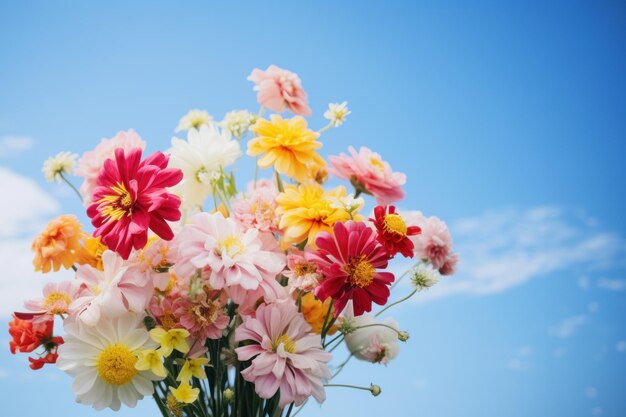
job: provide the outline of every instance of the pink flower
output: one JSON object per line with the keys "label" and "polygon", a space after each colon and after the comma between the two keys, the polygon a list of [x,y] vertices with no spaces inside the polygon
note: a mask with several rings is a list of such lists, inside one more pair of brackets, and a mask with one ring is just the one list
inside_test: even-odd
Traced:
{"label": "pink flower", "polygon": [[80,320],[89,325],[95,325],[102,315],[113,318],[121,316],[129,312],[142,313],[147,306],[153,294],[153,285],[150,275],[142,272],[137,267],[132,267],[114,252],[107,250],[102,254],[103,272],[89,265],[80,265],[77,270],[76,276],[80,283],[86,286],[86,293],[77,299],[71,304],[70,309],[75,312]]}
{"label": "pink flower", "polygon": [[74,280],[72,281],[52,282],[45,285],[43,289],[43,298],[29,300],[25,303],[25,307],[36,314],[38,316],[33,320],[38,321],[41,319],[48,320],[50,315],[61,314],[68,314],[71,303],[85,293],[85,289],[79,281]]}
{"label": "pink flower", "polygon": [[319,269],[325,277],[316,289],[315,294],[319,300],[324,300],[330,297],[335,300],[335,316],[339,315],[349,301],[353,301],[354,315],[359,316],[365,312],[371,311],[372,303],[381,305],[385,304],[390,294],[389,286],[394,280],[394,274],[380,270],[387,268],[389,257],[384,247],[377,240],[376,232],[362,222],[349,221],[344,223],[338,222],[334,225],[334,236],[327,232],[320,232],[317,237],[316,242],[318,250],[305,253],[306,259],[317,264]]}
{"label": "pink flower", "polygon": [[289,290],[291,293],[298,290],[309,292],[315,289],[323,278],[321,271],[319,271],[316,263],[305,260],[304,252],[294,249],[287,256],[287,269],[282,274],[289,279],[288,284]]}
{"label": "pink flower", "polygon": [[138,148],[145,149],[146,144],[134,130],[130,129],[131,130],[118,132],[113,138],[109,139],[103,138],[96,148],[90,151],[86,151],[78,161],[74,174],[83,177],[84,181],[80,188],[80,191],[83,197],[85,206],[90,205],[93,191],[97,185],[97,179],[106,159],[114,159],[115,149],[120,148],[127,152],[134,148]]}
{"label": "pink flower", "polygon": [[301,81],[297,74],[271,64],[267,70],[254,69],[248,79],[256,84],[254,88],[258,93],[257,97],[258,103],[267,108],[276,112],[282,112],[287,108],[293,113],[299,115],[311,115],[311,110],[307,101],[307,95],[301,85]]}
{"label": "pink flower", "polygon": [[185,297],[177,299],[173,305],[174,310],[173,315],[178,318],[179,323],[193,335],[199,339],[203,340],[207,338],[212,339],[220,339],[222,336],[222,332],[229,324],[229,318],[224,312],[224,307],[219,298],[216,300],[209,298],[207,293],[203,291],[199,291],[194,300]]}
{"label": "pink flower", "polygon": [[276,213],[277,204],[275,199],[278,194],[278,190],[274,184],[268,181],[259,181],[256,188],[249,186],[247,192],[237,194],[232,200],[232,210],[231,214],[234,219],[245,228],[255,228],[263,232],[274,232],[278,231],[279,216]]}
{"label": "pink flower", "polygon": [[132,249],[141,249],[146,245],[148,238],[148,228],[165,241],[175,237],[167,221],[177,221],[182,216],[179,209],[181,202],[180,198],[168,192],[167,188],[176,185],[182,178],[182,171],[176,168],[167,168],[169,158],[159,151],[141,162],[142,151],[138,147],[126,153],[119,148],[115,150],[115,159],[107,159],[98,178],[96,187],[93,194],[93,202],[86,210],[95,228],[94,237],[101,237],[104,244],[121,255],[123,259],[128,259]]}
{"label": "pink flower", "polygon": [[242,230],[241,226],[230,218],[224,218],[220,212],[213,214],[199,213],[191,217],[188,224],[183,227],[177,239],[179,249],[180,259],[175,268],[177,275],[190,276],[198,269],[210,267],[209,283],[213,289],[226,288],[229,295],[236,304],[243,304],[246,299],[265,295],[274,298],[283,291],[276,278],[285,266],[284,255],[263,249],[263,244],[256,229]]}
{"label": "pink flower", "polygon": [[358,154],[353,147],[349,147],[350,156],[342,153],[338,156],[330,156],[329,160],[332,165],[328,168],[330,173],[340,178],[348,180],[353,184],[358,191],[373,195],[379,205],[386,205],[401,200],[404,196],[404,192],[402,188],[406,181],[406,175],[402,173],[392,171],[390,166],[387,162],[382,160],[379,154],[373,152],[366,147],[361,147]]}
{"label": "pink flower", "polygon": [[249,317],[235,330],[235,342],[250,341],[254,343],[240,347],[235,350],[240,361],[252,360],[252,364],[241,372],[242,378],[255,384],[255,390],[260,397],[267,399],[272,398],[279,389],[280,391],[279,407],[283,407],[292,402],[298,407],[311,395],[320,403],[326,399],[322,381],[331,377],[326,364],[333,356],[322,349],[320,336],[309,332],[310,328],[292,301],[286,301],[260,305],[255,318]]}
{"label": "pink flower", "polygon": [[449,276],[453,271],[458,260],[458,256],[452,254],[452,238],[445,222],[434,216],[426,217],[420,212],[408,212],[405,217],[407,221],[421,228],[422,234],[408,237],[413,241],[416,254],[418,258],[425,259],[430,262],[434,269],[443,269]]}
{"label": "pink flower", "polygon": [[458,254],[454,253],[449,255],[446,259],[444,263],[439,269],[439,273],[442,275],[453,275],[456,271],[456,267],[459,260],[459,258]]}

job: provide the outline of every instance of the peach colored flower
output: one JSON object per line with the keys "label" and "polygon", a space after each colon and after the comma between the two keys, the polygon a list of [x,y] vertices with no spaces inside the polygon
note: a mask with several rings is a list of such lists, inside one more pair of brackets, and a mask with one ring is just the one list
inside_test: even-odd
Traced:
{"label": "peach colored flower", "polygon": [[41,271],[45,274],[51,270],[58,271],[62,265],[66,269],[70,268],[77,260],[82,251],[81,240],[83,233],[81,229],[81,225],[78,220],[74,215],[62,215],[49,222],[45,230],[33,240],[31,249],[36,253],[33,262],[36,271]]}
{"label": "peach colored flower", "polygon": [[260,105],[277,112],[283,112],[287,107],[293,114],[304,115],[311,115],[311,110],[307,101],[307,93],[303,90],[300,79],[296,73],[272,65],[266,70],[254,69],[248,79],[256,84],[254,88],[258,93],[257,98]]}

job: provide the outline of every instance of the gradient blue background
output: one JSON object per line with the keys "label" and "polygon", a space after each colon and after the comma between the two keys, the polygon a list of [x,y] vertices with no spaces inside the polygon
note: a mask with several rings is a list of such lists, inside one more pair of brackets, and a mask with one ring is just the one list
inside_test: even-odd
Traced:
{"label": "gradient blue background", "polygon": [[[299,73],[314,111],[310,124],[321,128],[323,111],[328,103],[347,100],[353,113],[345,125],[324,135],[323,155],[336,154],[351,145],[371,147],[408,177],[403,208],[418,209],[448,221],[463,258],[455,281],[468,283],[463,289],[402,306],[392,313],[412,336],[397,359],[386,367],[354,362],[336,382],[382,385],[383,394],[375,399],[366,392],[332,388],[322,409],[311,403],[299,416],[326,415],[452,417],[626,416],[626,345],[624,276],[626,109],[626,5],[620,1],[490,2],[373,2],[251,2],[228,5],[203,2],[63,2],[1,2],[0,7],[0,136],[31,136],[35,145],[25,153],[0,159],[1,166],[36,181],[60,202],[62,212],[80,212],[81,206],[59,186],[45,183],[39,171],[44,160],[62,149],[82,153],[101,139],[132,127],[147,140],[149,151],[167,148],[179,117],[192,107],[206,109],[218,119],[233,108],[258,109],[247,75],[254,68],[276,64]],[[2,414],[11,417],[49,415],[114,415],[74,404],[69,378],[54,368],[31,372],[25,357],[0,350],[0,391]],[[499,263],[503,288],[496,291],[480,290],[482,262],[503,258],[514,264]],[[601,257],[581,243],[591,234],[611,237]],[[117,416],[158,415],[149,398],[135,410],[123,409]],[[534,261],[540,265],[511,285],[507,279]],[[240,160],[238,177],[251,178],[252,160]],[[529,240],[517,240],[529,218],[533,226]],[[2,205],[11,205],[20,194],[4,195]],[[542,252],[561,261],[540,263]],[[492,220],[504,217],[503,223],[494,227]],[[6,328],[7,316],[0,318],[0,327]],[[409,290],[399,285],[396,297]]]}

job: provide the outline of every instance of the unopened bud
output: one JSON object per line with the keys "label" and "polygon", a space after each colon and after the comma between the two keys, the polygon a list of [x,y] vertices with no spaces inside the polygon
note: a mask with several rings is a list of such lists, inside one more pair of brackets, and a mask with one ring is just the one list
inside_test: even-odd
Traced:
{"label": "unopened bud", "polygon": [[370,390],[373,396],[377,396],[381,393],[381,389],[380,386],[372,384],[371,385]]}
{"label": "unopened bud", "polygon": [[234,396],[234,392],[232,389],[228,388],[223,391],[223,397],[227,402],[231,402],[233,400]]}
{"label": "unopened bud", "polygon": [[409,338],[409,333],[405,331],[399,331],[398,334],[398,339],[403,342],[406,342]]}

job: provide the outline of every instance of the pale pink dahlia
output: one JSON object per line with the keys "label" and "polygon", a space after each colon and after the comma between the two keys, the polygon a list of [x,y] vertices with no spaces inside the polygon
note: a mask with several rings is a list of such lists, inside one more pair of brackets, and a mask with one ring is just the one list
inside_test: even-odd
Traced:
{"label": "pale pink dahlia", "polygon": [[129,151],[134,148],[138,148],[145,149],[146,144],[134,130],[130,129],[131,130],[118,132],[113,138],[109,139],[103,138],[99,144],[92,151],[86,151],[78,161],[74,174],[83,177],[84,181],[80,188],[83,199],[86,206],[90,205],[93,191],[97,184],[97,179],[99,174],[103,167],[105,160],[114,158],[115,149],[121,148],[125,151]]}
{"label": "pale pink dahlia", "polygon": [[449,275],[453,273],[459,257],[452,252],[452,237],[445,222],[434,216],[426,217],[420,212],[409,212],[406,216],[407,221],[420,227],[422,231],[421,234],[408,237],[413,241],[416,254],[418,258],[428,260],[434,269],[441,270],[440,272],[445,275]]}
{"label": "pale pink dahlia", "polygon": [[247,192],[237,194],[232,200],[232,217],[245,228],[255,228],[263,232],[274,232],[278,231],[279,216],[276,213],[277,204],[276,199],[278,191],[275,185],[268,181],[259,181],[256,188],[249,186]]}
{"label": "pale pink dahlia", "polygon": [[338,156],[329,156],[330,165],[328,172],[340,178],[348,180],[353,184],[358,191],[367,193],[373,195],[379,205],[386,205],[401,200],[404,196],[404,192],[402,188],[406,181],[406,175],[398,172],[393,172],[389,164],[381,159],[380,155],[372,151],[366,147],[361,147],[358,153],[353,147],[349,147],[350,156],[342,153]]}
{"label": "pale pink dahlia", "polygon": [[311,110],[307,101],[307,94],[302,87],[300,78],[293,72],[272,65],[266,70],[254,69],[247,79],[255,83],[254,89],[258,92],[257,99],[260,104],[265,107],[276,112],[282,112],[287,108],[293,113],[299,115],[311,115]]}
{"label": "pale pink dahlia", "polygon": [[210,271],[209,283],[213,289],[225,289],[236,304],[245,303],[246,298],[262,296],[266,294],[272,298],[283,291],[276,279],[277,275],[284,269],[285,264],[284,255],[277,252],[263,250],[263,244],[256,229],[243,230],[240,225],[230,218],[225,218],[219,213],[199,213],[191,217],[188,224],[184,226],[177,237],[180,259],[174,269],[179,276],[191,276],[196,270],[208,267]]}
{"label": "pale pink dahlia", "polygon": [[43,298],[33,299],[29,300],[25,303],[25,307],[36,314],[52,315],[59,314],[68,314],[71,303],[85,293],[85,289],[78,280],[64,281],[47,283],[43,288]]}
{"label": "pale pink dahlia", "polygon": [[280,393],[279,407],[283,407],[292,402],[298,407],[311,395],[320,403],[326,399],[322,381],[331,377],[326,364],[333,356],[322,349],[320,336],[310,332],[311,328],[298,311],[294,303],[289,301],[261,305],[258,309],[255,318],[249,317],[235,331],[235,342],[249,341],[253,343],[240,347],[235,350],[240,361],[252,360],[252,364],[241,372],[244,379],[254,383],[257,394],[264,399],[272,398],[279,389]]}
{"label": "pale pink dahlia", "polygon": [[323,278],[321,271],[319,271],[316,263],[305,260],[304,252],[293,248],[287,256],[287,268],[282,274],[289,279],[288,286],[290,293],[300,290],[308,292],[313,291],[318,285]]}
{"label": "pale pink dahlia", "polygon": [[182,178],[182,171],[176,168],[167,168],[169,157],[160,152],[156,152],[141,162],[142,150],[137,147],[128,152],[118,148],[115,152],[115,159],[107,159],[99,175],[92,199],[93,203],[88,207],[87,212],[95,228],[94,237],[100,237],[106,246],[120,254],[124,260],[129,258],[131,250],[144,248],[148,240],[148,228],[163,240],[170,240],[175,236],[167,221],[177,221],[182,216],[179,209],[181,202],[180,198],[168,192],[168,188],[178,184]]}

